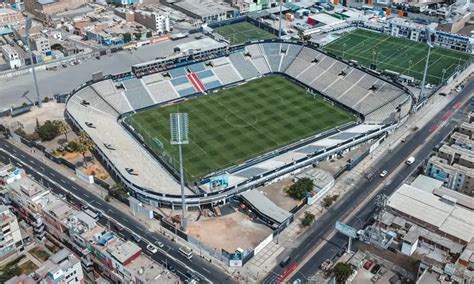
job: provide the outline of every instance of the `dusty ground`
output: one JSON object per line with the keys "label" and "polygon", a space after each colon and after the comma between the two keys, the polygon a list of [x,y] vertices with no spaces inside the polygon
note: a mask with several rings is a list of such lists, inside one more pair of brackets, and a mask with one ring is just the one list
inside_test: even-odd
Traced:
{"label": "dusty ground", "polygon": [[292,178],[285,178],[285,179],[269,185],[263,187],[259,189],[265,196],[275,203],[279,207],[288,211],[295,207],[300,202],[288,196],[285,191],[287,187],[291,186],[293,183]]}
{"label": "dusty ground", "polygon": [[351,158],[355,158],[359,156],[371,146],[371,144],[365,144],[367,145],[362,145],[362,146],[349,152],[344,154],[344,157],[340,157],[336,159],[328,161],[324,161],[320,162],[319,167],[320,168],[329,172],[333,175],[334,175],[340,170],[344,167]]}
{"label": "dusty ground", "polygon": [[251,249],[256,246],[272,232],[270,228],[262,224],[253,222],[248,216],[236,211],[234,213],[219,217],[207,218],[201,218],[199,221],[189,224],[188,229],[188,233],[210,247],[214,247],[220,250],[222,248],[229,252],[233,252],[238,248],[247,249]]}
{"label": "dusty ground", "polygon": [[109,178],[109,176],[108,174],[102,166],[97,162],[92,162],[94,163],[88,163],[86,168],[82,168],[81,171],[86,174],[89,175],[93,175],[97,178],[102,179],[100,180],[105,180]]}
{"label": "dusty ground", "polygon": [[[64,116],[65,104],[59,104],[55,102],[42,103],[42,108],[35,107],[34,106],[30,112],[20,115],[16,117],[4,117],[0,118],[0,123],[11,126],[15,124],[16,122],[20,122],[24,127],[26,133],[30,133],[33,132],[36,126],[36,118],[41,123],[47,120],[64,120]],[[60,137],[64,139],[64,136]]]}

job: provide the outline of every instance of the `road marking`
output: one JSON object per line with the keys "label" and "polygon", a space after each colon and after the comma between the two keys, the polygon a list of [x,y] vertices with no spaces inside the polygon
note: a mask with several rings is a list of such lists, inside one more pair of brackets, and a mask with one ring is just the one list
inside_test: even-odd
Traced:
{"label": "road marking", "polygon": [[35,164],[36,163],[32,160],[29,160],[31,164]]}

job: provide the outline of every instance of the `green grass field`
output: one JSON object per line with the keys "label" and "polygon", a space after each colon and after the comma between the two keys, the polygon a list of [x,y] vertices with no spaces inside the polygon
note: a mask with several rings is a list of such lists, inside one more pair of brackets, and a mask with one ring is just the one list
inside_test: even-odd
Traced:
{"label": "green grass field", "polygon": [[221,27],[215,29],[215,33],[216,32],[221,35],[228,40],[229,40],[231,45],[239,44],[244,43],[248,41],[257,40],[268,39],[274,37],[274,35],[264,30],[259,28],[252,24],[247,22],[241,22],[239,23],[233,24]]}
{"label": "green grass field", "polygon": [[190,127],[190,145],[183,145],[184,165],[188,183],[192,182],[212,172],[241,163],[249,159],[320,132],[354,120],[355,118],[351,113],[332,105],[321,98],[307,94],[305,89],[280,76],[272,76],[254,80],[245,84],[202,97],[196,98],[174,105],[147,110],[134,115],[128,121],[144,138],[146,143],[156,152],[160,151],[152,139],[157,137],[163,144],[165,151],[177,161],[177,146],[170,146],[169,141],[170,137],[169,117],[170,113],[179,111],[188,113]]}
{"label": "green grass field", "polygon": [[[422,80],[428,48],[426,44],[389,36],[361,29],[358,29],[346,34],[325,46],[324,49],[329,52],[346,58],[350,60],[355,60],[364,65],[367,66],[376,62],[378,71],[387,69],[407,75]],[[443,78],[443,69],[445,69],[444,79],[449,78],[455,71],[458,65],[464,65],[466,61],[470,60],[470,55],[443,48],[436,47],[431,50],[428,70],[427,81],[432,84],[437,84],[441,82]]]}

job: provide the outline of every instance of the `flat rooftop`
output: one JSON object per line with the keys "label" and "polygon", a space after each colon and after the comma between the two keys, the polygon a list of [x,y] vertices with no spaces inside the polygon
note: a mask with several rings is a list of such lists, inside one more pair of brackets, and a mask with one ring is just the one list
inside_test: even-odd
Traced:
{"label": "flat rooftop", "polygon": [[447,201],[439,197],[407,184],[403,184],[400,188],[391,195],[387,202],[387,206],[394,210],[402,213],[422,222],[422,223],[436,227],[440,231],[466,242],[470,242],[474,236],[474,212],[465,208]]}
{"label": "flat rooftop", "polygon": [[254,189],[255,190],[249,190],[241,194],[244,199],[255,207],[259,212],[281,224],[285,222],[289,218],[290,218],[292,214],[285,210],[279,207],[259,191]]}
{"label": "flat rooftop", "polygon": [[136,244],[131,241],[127,241],[117,240],[118,241],[114,242],[107,247],[107,250],[110,254],[113,257],[118,261],[123,264],[124,263],[133,256],[140,252],[141,248]]}

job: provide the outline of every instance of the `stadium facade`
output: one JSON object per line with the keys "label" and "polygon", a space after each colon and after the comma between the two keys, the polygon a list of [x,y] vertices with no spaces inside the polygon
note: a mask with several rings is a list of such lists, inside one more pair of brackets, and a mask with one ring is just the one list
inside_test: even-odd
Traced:
{"label": "stadium facade", "polygon": [[210,191],[203,182],[198,186],[186,187],[186,203],[188,207],[222,203],[236,195],[247,190],[315,164],[323,159],[329,159],[360,145],[385,136],[396,128],[412,109],[412,95],[405,87],[380,76],[368,69],[334,58],[313,46],[297,42],[269,40],[229,47],[218,47],[210,50],[194,52],[164,60],[151,61],[133,66],[130,72],[106,76],[100,79],[88,81],[74,90],[68,99],[66,110],[67,117],[77,129],[86,131],[95,142],[97,154],[108,169],[127,186],[130,194],[143,202],[156,206],[168,206],[179,208],[181,203],[179,185],[173,167],[162,158],[153,154],[147,147],[142,136],[124,121],[130,115],[148,108],[176,103],[201,94],[241,84],[253,79],[272,74],[279,74],[322,96],[331,102],[359,114],[359,123],[346,125],[322,133],[214,174],[219,176],[225,173],[228,187]]}

